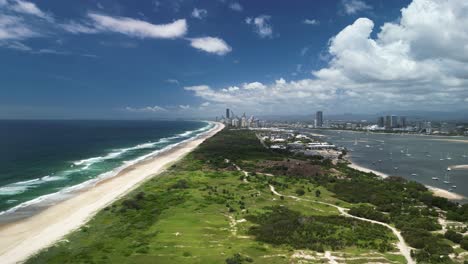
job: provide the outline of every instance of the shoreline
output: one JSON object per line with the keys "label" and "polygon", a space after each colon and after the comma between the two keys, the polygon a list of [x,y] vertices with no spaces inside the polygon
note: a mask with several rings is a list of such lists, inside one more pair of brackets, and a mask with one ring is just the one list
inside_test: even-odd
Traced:
{"label": "shoreline", "polygon": [[[423,185],[431,191],[434,196],[445,198],[454,201],[458,201],[465,200],[468,198],[464,196],[453,192],[452,192],[436,187],[428,185]],[[348,167],[367,173],[373,173],[378,176],[384,179],[390,176],[390,175],[371,169],[361,166],[351,161],[349,157],[345,160],[349,162]]]}
{"label": "shoreline", "polygon": [[126,195],[144,182],[156,176],[162,172],[169,166],[182,158],[193,150],[205,140],[211,137],[224,128],[223,124],[215,122],[215,127],[173,148],[141,161],[123,170],[113,177],[99,182],[94,186],[79,192],[70,198],[53,205],[34,215],[11,223],[0,225],[0,263],[16,263],[24,261],[29,257],[41,250],[52,245],[71,232],[77,229],[86,223],[98,212],[105,207]]}

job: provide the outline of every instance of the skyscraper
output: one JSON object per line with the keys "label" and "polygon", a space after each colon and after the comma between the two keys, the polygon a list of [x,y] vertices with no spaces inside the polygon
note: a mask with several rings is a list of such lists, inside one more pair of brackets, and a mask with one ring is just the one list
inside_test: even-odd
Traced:
{"label": "skyscraper", "polygon": [[226,118],[228,118],[229,120],[230,116],[230,110],[228,107],[226,110]]}
{"label": "skyscraper", "polygon": [[385,129],[391,129],[392,127],[391,116],[386,115],[388,116],[385,117]]}
{"label": "skyscraper", "polygon": [[321,111],[317,111],[316,114],[316,127],[322,127],[323,125],[323,112]]}
{"label": "skyscraper", "polygon": [[391,118],[391,128],[397,128],[398,126],[398,117],[394,115],[392,115]]}
{"label": "skyscraper", "polygon": [[385,125],[385,120],[383,116],[381,116],[380,118],[379,116],[377,123],[378,127],[384,127]]}
{"label": "skyscraper", "polygon": [[405,116],[400,116],[399,119],[399,127],[404,128],[406,128],[407,125],[406,118]]}

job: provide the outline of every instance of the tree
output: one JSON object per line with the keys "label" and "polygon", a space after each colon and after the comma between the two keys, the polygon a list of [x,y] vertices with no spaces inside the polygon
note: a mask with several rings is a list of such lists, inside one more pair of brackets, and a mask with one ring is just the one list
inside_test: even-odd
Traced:
{"label": "tree", "polygon": [[321,193],[321,191],[317,189],[315,192],[315,195],[317,198],[320,197]]}

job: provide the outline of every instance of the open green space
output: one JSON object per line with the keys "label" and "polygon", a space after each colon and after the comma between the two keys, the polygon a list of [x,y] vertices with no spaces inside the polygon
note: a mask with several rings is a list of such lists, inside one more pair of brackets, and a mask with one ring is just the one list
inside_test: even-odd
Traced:
{"label": "open green space", "polygon": [[[317,201],[349,208],[351,214],[392,224],[401,230],[408,243],[416,249],[413,254],[421,263],[453,263],[447,255],[453,252],[452,244],[461,243],[459,235],[449,234],[451,241],[445,237],[433,233],[441,228],[437,220],[442,208],[465,222],[463,209],[445,200],[433,197],[423,185],[394,178],[382,180],[374,175],[359,172],[342,165],[330,165],[329,161],[309,160],[305,157],[293,157],[285,153],[276,153],[264,148],[252,131],[238,131],[225,129],[202,144],[194,151],[163,173],[146,182],[129,194],[100,212],[82,228],[70,234],[60,242],[29,259],[27,263],[258,263],[328,263],[331,255],[338,263],[406,263],[395,245],[397,239],[389,229],[383,226],[342,216],[334,206],[312,202]],[[282,196],[275,195],[270,188],[271,184]],[[458,247],[455,253],[463,255],[466,251]],[[247,176],[234,165],[248,172]],[[296,196],[302,199],[295,199],[288,196]],[[295,174],[289,171],[293,166]],[[296,167],[306,167],[303,171]],[[281,162],[281,168],[276,166]]]}

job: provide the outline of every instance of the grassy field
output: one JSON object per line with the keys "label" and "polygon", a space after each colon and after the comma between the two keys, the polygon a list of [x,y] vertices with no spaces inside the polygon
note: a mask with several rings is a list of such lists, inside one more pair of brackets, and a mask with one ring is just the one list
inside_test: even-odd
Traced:
{"label": "grassy field", "polygon": [[[306,177],[270,176],[259,173],[250,173],[248,177],[234,167],[234,163],[251,172],[258,170],[256,165],[266,160],[282,160],[287,158],[283,154],[273,153],[263,148],[252,132],[225,130],[204,143],[192,153],[162,174],[150,180],[131,193],[100,212],[81,229],[72,233],[60,242],[29,259],[27,263],[229,263],[328,263],[332,258],[341,263],[406,263],[394,246],[396,239],[388,229],[381,226],[339,216],[337,209],[326,205],[309,202],[304,199],[323,201],[350,208],[357,205],[339,199],[328,187]],[[302,200],[276,196],[270,191],[269,184],[275,185],[278,192],[285,195],[301,195]]]}

